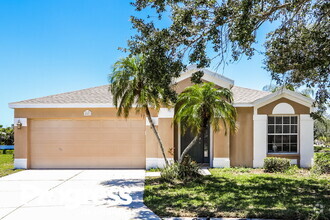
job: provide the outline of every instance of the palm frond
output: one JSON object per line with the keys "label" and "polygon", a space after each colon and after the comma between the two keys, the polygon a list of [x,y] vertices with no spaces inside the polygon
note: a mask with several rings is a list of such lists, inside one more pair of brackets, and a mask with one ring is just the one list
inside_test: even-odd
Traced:
{"label": "palm frond", "polygon": [[[204,84],[199,84],[188,87],[179,95],[177,103],[175,107],[175,112],[174,121],[181,124],[184,133],[188,129],[196,135],[209,124],[210,124],[215,132],[219,131],[222,127],[227,135],[227,130],[235,131],[236,127],[236,120],[237,116],[236,109],[232,106],[233,98],[233,94],[229,89],[223,88],[217,89],[213,83],[202,83]],[[224,125],[220,126],[220,123]]]}

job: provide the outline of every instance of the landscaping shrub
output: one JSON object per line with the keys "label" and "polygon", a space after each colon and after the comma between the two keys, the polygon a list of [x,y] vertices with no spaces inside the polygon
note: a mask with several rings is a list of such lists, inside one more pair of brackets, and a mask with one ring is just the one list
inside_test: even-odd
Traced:
{"label": "landscaping shrub", "polygon": [[314,152],[330,152],[330,147],[316,145],[314,147]]}
{"label": "landscaping shrub", "polygon": [[276,172],[286,172],[290,167],[290,160],[285,158],[269,157],[264,159],[264,171],[267,172],[273,173]]}
{"label": "landscaping shrub", "polygon": [[289,175],[294,175],[298,173],[299,171],[299,167],[296,165],[292,165],[284,172]]}
{"label": "landscaping shrub", "polygon": [[14,150],[0,150],[0,154],[13,154],[14,152]]}
{"label": "landscaping shrub", "polygon": [[169,182],[173,182],[177,180],[185,182],[195,179],[199,178],[201,176],[200,172],[200,168],[198,164],[189,157],[187,155],[182,162],[183,163],[180,163],[176,162],[164,168],[161,173],[161,177],[164,181]]}
{"label": "landscaping shrub", "polygon": [[314,164],[311,170],[312,173],[315,174],[319,175],[324,174],[329,174],[330,172],[330,153],[315,153],[314,160]]}

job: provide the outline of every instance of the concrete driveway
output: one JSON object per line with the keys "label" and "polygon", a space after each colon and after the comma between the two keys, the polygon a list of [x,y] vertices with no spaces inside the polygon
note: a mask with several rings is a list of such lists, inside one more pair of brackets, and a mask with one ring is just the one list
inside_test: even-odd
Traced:
{"label": "concrete driveway", "polygon": [[7,176],[0,178],[0,219],[8,220],[27,219],[41,220],[80,219],[93,219],[98,220],[107,219],[159,219],[156,215],[143,204],[143,198],[145,170],[126,170],[118,169],[116,170],[29,170],[23,171]]}

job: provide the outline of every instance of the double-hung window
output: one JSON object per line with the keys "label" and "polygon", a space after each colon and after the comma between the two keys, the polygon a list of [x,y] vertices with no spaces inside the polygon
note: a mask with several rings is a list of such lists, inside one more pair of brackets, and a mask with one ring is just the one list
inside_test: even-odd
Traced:
{"label": "double-hung window", "polygon": [[268,116],[268,153],[298,153],[298,116]]}

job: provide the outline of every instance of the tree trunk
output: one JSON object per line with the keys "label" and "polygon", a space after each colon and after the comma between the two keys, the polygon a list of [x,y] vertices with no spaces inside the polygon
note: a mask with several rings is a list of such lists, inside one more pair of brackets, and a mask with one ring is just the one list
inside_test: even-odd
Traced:
{"label": "tree trunk", "polygon": [[155,135],[159,143],[162,153],[163,156],[165,161],[166,166],[170,165],[169,164],[165,154],[164,147],[158,132],[152,120],[150,112],[148,107],[146,105],[146,112],[148,120]]}
{"label": "tree trunk", "polygon": [[198,140],[201,134],[203,135],[204,135],[204,130],[206,129],[202,129],[200,133],[200,134],[196,135],[194,138],[185,149],[182,153],[179,159],[179,163],[183,163],[182,162],[184,158],[188,153],[193,146]]}

